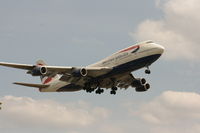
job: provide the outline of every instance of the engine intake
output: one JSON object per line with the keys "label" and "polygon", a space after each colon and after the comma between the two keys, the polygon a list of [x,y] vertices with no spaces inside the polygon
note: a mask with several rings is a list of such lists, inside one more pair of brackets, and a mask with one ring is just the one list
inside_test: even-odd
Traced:
{"label": "engine intake", "polygon": [[33,76],[41,76],[46,74],[47,72],[47,68],[43,66],[38,66],[34,67],[32,71],[28,71],[28,73],[29,73]]}
{"label": "engine intake", "polygon": [[73,70],[72,75],[76,77],[80,77],[83,76],[83,77],[87,76],[88,72],[87,73],[87,69],[83,68],[79,69],[74,69],[74,72]]}
{"label": "engine intake", "polygon": [[150,88],[150,84],[146,83],[147,84],[137,87],[136,88],[136,92],[142,92],[146,91]]}
{"label": "engine intake", "polygon": [[137,87],[135,88],[142,86],[146,83],[146,80],[143,78],[137,78],[139,79],[134,80],[131,85],[133,86],[131,87]]}

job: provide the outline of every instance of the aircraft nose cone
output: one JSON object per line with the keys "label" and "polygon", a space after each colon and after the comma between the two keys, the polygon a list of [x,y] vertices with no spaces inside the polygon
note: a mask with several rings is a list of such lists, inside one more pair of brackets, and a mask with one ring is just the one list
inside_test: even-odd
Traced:
{"label": "aircraft nose cone", "polygon": [[155,44],[153,45],[156,49],[156,53],[159,54],[163,54],[163,53],[165,49],[164,47],[158,44],[153,43]]}
{"label": "aircraft nose cone", "polygon": [[160,53],[162,54],[164,52],[165,48],[162,46],[160,44],[158,48]]}

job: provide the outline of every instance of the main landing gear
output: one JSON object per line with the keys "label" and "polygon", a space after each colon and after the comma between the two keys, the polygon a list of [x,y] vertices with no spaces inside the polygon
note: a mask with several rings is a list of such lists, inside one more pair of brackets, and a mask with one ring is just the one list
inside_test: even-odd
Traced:
{"label": "main landing gear", "polygon": [[91,93],[96,89],[90,88],[86,89],[85,89],[87,93]]}
{"label": "main landing gear", "polygon": [[[86,89],[85,88],[86,92],[91,93],[94,91],[95,91],[96,94],[100,94],[104,93],[104,89],[101,89],[99,86],[96,90],[96,92],[95,89],[91,88]],[[116,92],[118,88],[116,87],[112,87],[110,93],[110,94],[115,95],[116,95]]]}
{"label": "main landing gear", "polygon": [[115,95],[117,90],[117,87],[112,87],[110,93],[110,94]]}
{"label": "main landing gear", "polygon": [[[82,89],[84,90],[88,93],[90,93],[94,92],[94,90],[96,94],[100,94],[104,92],[104,90],[97,86],[98,87],[92,88],[89,83],[88,83],[84,85],[86,86]],[[97,91],[95,91],[95,90],[96,90]]]}
{"label": "main landing gear", "polygon": [[96,94],[100,94],[104,92],[104,90],[99,87],[98,88],[95,92]]}
{"label": "main landing gear", "polygon": [[88,93],[92,93],[95,89],[96,88],[91,88],[90,84],[88,83],[86,83],[84,88],[83,89]]}
{"label": "main landing gear", "polygon": [[150,74],[151,72],[148,66],[147,65],[147,69],[145,71],[146,74]]}
{"label": "main landing gear", "polygon": [[[89,83],[85,84],[85,87],[82,89],[84,90],[88,93],[91,93],[95,91],[96,94],[100,94],[104,93],[104,89],[102,89],[98,86],[94,88],[91,87]],[[116,91],[119,89],[115,86],[114,85],[111,89],[110,94],[115,95],[116,95]]]}

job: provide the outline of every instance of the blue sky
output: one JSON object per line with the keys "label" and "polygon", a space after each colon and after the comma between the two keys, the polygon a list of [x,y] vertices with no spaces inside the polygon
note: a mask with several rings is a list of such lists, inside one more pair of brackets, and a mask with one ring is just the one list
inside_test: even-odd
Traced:
{"label": "blue sky", "polygon": [[[0,5],[0,61],[33,64],[36,60],[41,59],[45,60],[50,65],[75,66],[85,66],[93,63],[121,49],[129,46],[137,42],[147,40],[153,40],[166,48],[165,54],[154,64],[150,67],[152,71],[152,75],[145,75],[143,69],[132,73],[137,77],[145,77],[151,85],[151,89],[145,93],[137,93],[131,87],[126,91],[118,91],[116,96],[111,96],[107,90],[103,95],[89,94],[83,91],[72,93],[40,93],[35,89],[12,85],[12,81],[20,81],[32,83],[40,83],[39,78],[33,77],[26,75],[24,71],[8,68],[1,67],[0,71],[1,75],[0,100],[4,102],[3,109],[0,113],[0,129],[6,133],[19,132],[57,132],[61,133],[100,132],[110,133],[115,132],[119,133],[136,131],[144,133],[149,132],[189,132],[200,132],[199,117],[199,112],[194,111],[200,109],[200,104],[196,101],[200,100],[199,90],[200,74],[199,70],[200,27],[199,23],[200,19],[197,13],[200,9],[198,0],[185,0],[184,2],[180,0],[137,0],[133,1],[129,0],[121,1],[108,0],[96,1],[88,0],[84,1],[76,0],[49,0],[35,1],[31,0],[5,1],[1,0]],[[187,119],[191,124],[182,122]],[[185,126],[184,130],[181,126]]]}

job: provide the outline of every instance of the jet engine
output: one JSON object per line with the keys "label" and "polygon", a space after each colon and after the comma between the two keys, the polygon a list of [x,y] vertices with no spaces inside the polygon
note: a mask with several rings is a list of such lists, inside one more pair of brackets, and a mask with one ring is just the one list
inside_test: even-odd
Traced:
{"label": "jet engine", "polygon": [[132,83],[131,86],[133,87],[137,87],[136,88],[141,86],[145,84],[146,82],[147,81],[143,78],[137,78],[139,79],[135,79]]}
{"label": "jet engine", "polygon": [[47,72],[47,68],[43,66],[36,66],[31,70],[26,73],[33,75],[31,76],[41,76],[46,74]]}
{"label": "jet engine", "polygon": [[138,87],[136,87],[136,92],[142,92],[147,91],[150,87],[150,86],[147,82],[146,84]]}
{"label": "jet engine", "polygon": [[87,73],[87,69],[83,68],[79,69],[74,69],[74,72],[73,70],[72,75],[76,77],[80,77],[83,76],[83,77],[87,76],[88,72]]}

